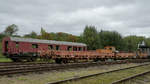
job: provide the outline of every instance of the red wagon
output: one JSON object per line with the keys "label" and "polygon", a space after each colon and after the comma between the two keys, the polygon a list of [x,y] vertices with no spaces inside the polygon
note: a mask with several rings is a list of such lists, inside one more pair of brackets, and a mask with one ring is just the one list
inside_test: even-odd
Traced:
{"label": "red wagon", "polygon": [[3,54],[7,55],[6,56],[10,58],[14,61],[19,61],[23,60],[34,61],[38,56],[38,52],[41,50],[45,51],[50,50],[54,50],[71,51],[86,51],[87,49],[87,48],[86,44],[81,43],[69,42],[62,41],[46,40],[37,39],[27,38],[11,37],[5,37],[2,42],[3,47],[2,50]]}

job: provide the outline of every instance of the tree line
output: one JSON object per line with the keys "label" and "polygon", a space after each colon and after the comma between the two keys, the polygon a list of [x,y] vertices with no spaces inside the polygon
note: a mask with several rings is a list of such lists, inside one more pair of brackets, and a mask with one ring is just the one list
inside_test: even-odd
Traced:
{"label": "tree line", "polygon": [[41,28],[40,34],[37,34],[37,33],[33,31],[28,34],[26,34],[22,36],[16,34],[19,30],[18,26],[14,24],[7,26],[5,30],[4,31],[0,33],[0,41],[1,41],[3,37],[8,36],[22,37],[27,38],[33,38],[42,39],[51,40],[62,41],[77,42],[81,42],[87,44],[88,49],[90,50],[94,50],[98,49],[103,48],[106,46],[114,46],[118,49],[116,50],[125,51],[135,51],[137,49],[138,45],[138,43],[142,43],[140,42],[145,41],[146,45],[150,46],[150,38],[148,38],[141,36],[132,35],[123,37],[121,34],[116,31],[106,31],[104,30],[98,31],[95,26],[85,26],[83,33],[80,33],[82,34],[78,36],[62,32],[58,32],[56,33],[52,32],[48,32],[43,29],[45,28]]}

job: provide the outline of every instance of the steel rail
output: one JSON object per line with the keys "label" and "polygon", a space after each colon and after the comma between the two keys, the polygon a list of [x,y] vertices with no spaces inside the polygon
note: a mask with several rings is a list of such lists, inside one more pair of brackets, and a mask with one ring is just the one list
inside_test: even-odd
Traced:
{"label": "steel rail", "polygon": [[94,66],[105,65],[109,64],[107,65],[116,64],[122,64],[125,62],[119,63],[121,62],[101,62],[97,63],[99,62],[95,62],[93,63],[82,63],[68,64],[52,64],[42,65],[38,65],[34,66],[33,64],[33,66],[29,65],[30,66],[26,65],[27,66],[23,65],[24,66],[21,65],[12,67],[12,65],[8,67],[3,67],[5,68],[1,67],[0,70],[0,76],[14,74],[22,73],[31,72],[43,71],[52,70],[68,69],[71,68],[71,69],[74,68],[82,68]]}
{"label": "steel rail", "polygon": [[135,66],[124,68],[113,70],[105,72],[102,72],[98,73],[85,76],[77,77],[70,78],[65,80],[63,80],[52,82],[46,83],[49,84],[60,84],[65,83],[71,81],[77,81],[85,78],[92,77],[105,74],[119,71],[124,70],[125,70],[129,69],[143,66],[150,65],[150,63],[145,63],[147,64],[143,64]]}
{"label": "steel rail", "polygon": [[129,77],[119,80],[116,81],[111,84],[119,84],[127,81],[135,78],[138,77],[145,75],[149,73],[150,73],[150,69],[149,71],[143,72]]}
{"label": "steel rail", "polygon": [[[65,69],[80,68],[84,68],[94,66],[106,65],[117,64],[121,64],[128,63],[128,61],[115,61],[113,62],[92,62],[82,63],[78,63],[62,64],[46,64],[48,63],[44,64],[37,64],[39,63],[35,64],[37,63],[29,64],[28,63],[26,64],[27,63],[23,64],[25,63],[18,65],[12,65],[12,64],[5,66],[4,67],[0,66],[0,76],[6,75],[10,75],[14,74],[23,73],[31,72],[44,71],[56,70]],[[141,61],[137,61],[135,62],[134,60],[135,64],[137,62],[138,64],[138,62],[141,63]],[[144,60],[143,62],[145,62]]]}

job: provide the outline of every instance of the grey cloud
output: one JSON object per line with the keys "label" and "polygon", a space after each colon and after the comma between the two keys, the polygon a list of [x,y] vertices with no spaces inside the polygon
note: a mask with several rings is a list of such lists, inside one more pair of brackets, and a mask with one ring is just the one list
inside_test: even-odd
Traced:
{"label": "grey cloud", "polygon": [[85,25],[94,25],[96,26],[98,30],[104,29],[105,30],[115,30],[119,32],[124,35],[128,35],[132,34],[139,35],[143,35],[150,36],[149,30],[150,24],[149,25],[150,19],[150,7],[149,5],[150,1],[148,0],[96,0],[47,0],[0,0],[0,28],[1,26],[0,32],[2,32],[5,28],[7,26],[11,24],[16,24],[18,25],[20,29],[19,34],[23,35],[24,34],[31,32],[32,30],[38,32],[39,32],[41,27],[44,27],[47,31],[52,32],[64,32],[71,33],[76,35],[80,35],[83,31]]}

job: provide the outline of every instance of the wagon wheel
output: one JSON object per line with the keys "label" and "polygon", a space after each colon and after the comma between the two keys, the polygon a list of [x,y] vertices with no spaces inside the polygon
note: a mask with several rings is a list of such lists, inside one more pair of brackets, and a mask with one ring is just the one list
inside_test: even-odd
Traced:
{"label": "wagon wheel", "polygon": [[94,61],[95,62],[99,61],[98,58],[93,59]]}
{"label": "wagon wheel", "polygon": [[37,58],[36,57],[32,57],[31,60],[33,62],[37,60]]}
{"label": "wagon wheel", "polygon": [[56,58],[55,61],[56,63],[61,64],[62,63],[62,59],[58,58]]}
{"label": "wagon wheel", "polygon": [[10,59],[14,61],[12,62],[20,62],[20,60],[16,58],[12,58]]}
{"label": "wagon wheel", "polygon": [[66,59],[62,59],[62,62],[65,64],[69,62],[70,61]]}

